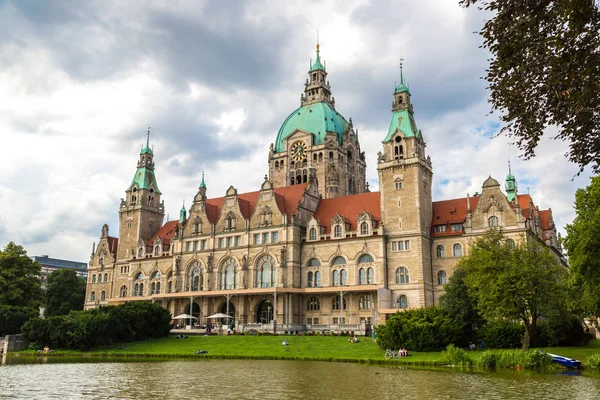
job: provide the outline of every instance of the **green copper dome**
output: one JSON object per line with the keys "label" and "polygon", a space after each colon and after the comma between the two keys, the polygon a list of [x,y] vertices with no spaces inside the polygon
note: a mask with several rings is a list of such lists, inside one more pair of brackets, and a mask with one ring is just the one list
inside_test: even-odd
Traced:
{"label": "green copper dome", "polygon": [[290,114],[285,121],[278,132],[274,147],[274,152],[282,152],[286,150],[284,140],[286,138],[295,131],[299,130],[313,134],[313,145],[318,145],[323,144],[327,132],[336,132],[339,144],[343,144],[343,135],[348,126],[346,119],[329,105],[323,102],[319,102],[300,107]]}
{"label": "green copper dome", "polygon": [[138,167],[134,176],[132,182],[126,192],[129,192],[133,187],[137,187],[138,190],[143,189],[147,189],[154,188],[156,193],[161,194],[161,193],[157,185],[156,179],[154,173],[154,171],[146,167]]}
{"label": "green copper dome", "polygon": [[395,94],[400,93],[406,92],[407,93],[410,95],[411,95],[411,93],[409,89],[402,80],[400,83],[400,84],[395,87]]}

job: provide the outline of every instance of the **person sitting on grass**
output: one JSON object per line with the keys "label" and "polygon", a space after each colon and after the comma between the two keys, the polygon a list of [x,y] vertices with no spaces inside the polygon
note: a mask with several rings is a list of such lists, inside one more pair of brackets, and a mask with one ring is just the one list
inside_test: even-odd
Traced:
{"label": "person sitting on grass", "polygon": [[359,340],[355,334],[353,337],[348,339],[348,342],[353,343],[358,343],[359,341]]}
{"label": "person sitting on grass", "polygon": [[408,352],[409,351],[405,348],[403,348],[398,351],[399,358],[400,357],[404,357],[409,355]]}

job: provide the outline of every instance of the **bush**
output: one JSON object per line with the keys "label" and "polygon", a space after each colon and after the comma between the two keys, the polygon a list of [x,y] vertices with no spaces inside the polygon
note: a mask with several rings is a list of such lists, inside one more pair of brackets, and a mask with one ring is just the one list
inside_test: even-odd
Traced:
{"label": "bush", "polygon": [[454,320],[448,312],[438,307],[430,307],[421,309],[409,310],[396,314],[390,317],[386,324],[378,326],[376,332],[378,345],[383,349],[393,349],[406,348],[413,351],[437,351],[443,349],[450,344],[456,343],[460,340],[461,334],[461,324]]}
{"label": "bush", "polygon": [[585,367],[590,369],[599,370],[600,370],[600,354],[594,354],[589,356],[588,356],[586,361],[584,364]]}
{"label": "bush", "polygon": [[498,355],[495,353],[487,350],[482,353],[480,358],[478,362],[478,366],[485,368],[489,368],[491,369],[496,368],[496,367],[498,363]]}
{"label": "bush", "polygon": [[505,368],[514,368],[518,366],[522,368],[537,369],[543,369],[552,365],[552,357],[547,354],[536,349],[532,349],[525,351],[515,349],[513,350],[502,350],[497,352],[496,355],[497,366]]}
{"label": "bush", "polygon": [[0,336],[2,337],[8,334],[17,334],[21,333],[22,325],[29,319],[38,317],[39,313],[37,309],[33,308],[17,306],[0,305]]}
{"label": "bush", "polygon": [[23,325],[23,333],[31,341],[43,346],[47,345],[55,348],[84,350],[117,342],[123,342],[135,340],[143,340],[150,337],[157,338],[166,336],[171,328],[171,316],[168,310],[158,305],[145,302],[139,302],[84,311],[73,311],[67,315],[56,316],[43,319],[31,319]]}
{"label": "bush", "polygon": [[456,347],[452,344],[447,346],[446,350],[442,352],[442,356],[445,361],[449,364],[454,366],[465,367],[471,366],[472,362],[466,351],[464,349]]}
{"label": "bush", "polygon": [[489,321],[480,332],[480,336],[484,339],[486,346],[492,348],[517,348],[521,347],[524,333],[524,328],[521,324],[502,320],[504,321]]}

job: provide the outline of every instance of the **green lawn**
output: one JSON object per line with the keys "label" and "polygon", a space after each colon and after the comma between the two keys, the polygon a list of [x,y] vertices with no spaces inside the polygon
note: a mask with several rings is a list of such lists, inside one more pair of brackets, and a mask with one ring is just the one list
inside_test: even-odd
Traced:
{"label": "green lawn", "polygon": [[[365,340],[361,337],[359,343],[348,343],[348,337],[318,336],[285,336],[191,336],[186,339],[178,339],[172,335],[161,339],[149,340],[96,349],[88,352],[66,351],[57,351],[53,354],[86,355],[120,355],[127,356],[237,358],[317,360],[378,363],[383,362],[418,365],[445,365],[441,352],[412,352],[410,357],[401,358],[397,361],[386,361],[382,350],[370,339]],[[548,352],[578,359],[584,361],[589,355],[600,353],[600,340],[593,340],[585,347],[548,348]],[[468,352],[472,360],[476,362],[482,351]],[[194,355],[200,349],[208,351],[208,355]],[[283,340],[287,342],[287,346],[282,345]]]}

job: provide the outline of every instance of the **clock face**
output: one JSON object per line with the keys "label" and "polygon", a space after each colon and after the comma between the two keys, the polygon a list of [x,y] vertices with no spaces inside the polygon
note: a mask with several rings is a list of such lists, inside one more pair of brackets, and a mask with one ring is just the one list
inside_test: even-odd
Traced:
{"label": "clock face", "polygon": [[305,144],[302,142],[297,142],[292,145],[292,146],[290,150],[291,158],[295,161],[301,161],[306,159],[307,157]]}

